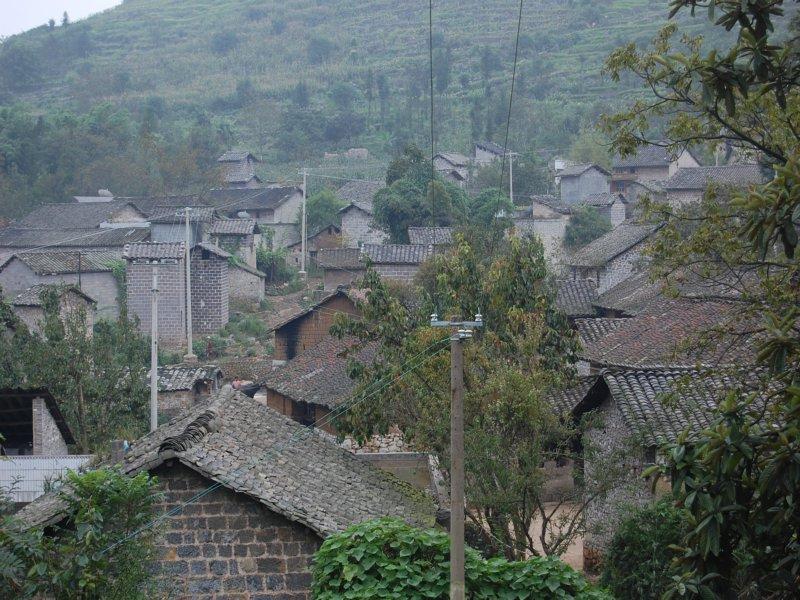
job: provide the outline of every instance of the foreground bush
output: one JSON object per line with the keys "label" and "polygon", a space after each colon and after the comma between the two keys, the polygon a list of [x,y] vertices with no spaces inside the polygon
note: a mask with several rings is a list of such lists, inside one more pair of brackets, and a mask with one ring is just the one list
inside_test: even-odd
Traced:
{"label": "foreground bush", "polygon": [[668,546],[680,544],[686,532],[686,513],[676,507],[668,497],[655,503],[643,507],[621,523],[615,534],[604,561],[601,581],[603,585],[609,588],[618,600],[638,600],[659,598],[671,582],[670,572],[670,564],[675,554]]}
{"label": "foreground bush", "polygon": [[[317,600],[386,598],[408,600],[420,598],[445,599],[449,597],[449,540],[445,531],[417,529],[397,520],[387,518],[363,523],[328,538],[315,556],[313,592]],[[608,595],[590,586],[582,576],[556,558],[536,557],[523,562],[511,562],[503,558],[484,559],[474,550],[468,547],[466,558],[466,585],[468,597],[472,599],[548,599],[609,600]]]}

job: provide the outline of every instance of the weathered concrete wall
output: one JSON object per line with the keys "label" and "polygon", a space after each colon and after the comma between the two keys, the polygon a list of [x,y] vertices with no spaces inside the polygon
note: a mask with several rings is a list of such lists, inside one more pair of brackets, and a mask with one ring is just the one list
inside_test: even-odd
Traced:
{"label": "weathered concrete wall", "polygon": [[388,240],[389,235],[378,227],[374,222],[372,216],[365,212],[355,207],[350,207],[349,209],[341,213],[342,219],[341,227],[342,235],[342,246],[354,248],[359,247],[364,244],[383,244]]}
{"label": "weathered concrete wall", "polygon": [[[306,600],[311,598],[311,567],[313,556],[321,544],[320,538],[305,526],[290,521],[247,497],[224,488],[219,488],[185,507],[160,525],[157,546],[159,575],[164,592],[172,598],[198,600]],[[171,467],[163,466],[155,470],[164,499],[156,508],[157,514],[163,514],[209,487],[213,482],[176,463]]]}
{"label": "weathered concrete wall", "polygon": [[33,432],[33,455],[64,455],[68,454],[68,450],[67,445],[56,423],[48,409],[45,402],[42,398],[34,398],[32,402]]}

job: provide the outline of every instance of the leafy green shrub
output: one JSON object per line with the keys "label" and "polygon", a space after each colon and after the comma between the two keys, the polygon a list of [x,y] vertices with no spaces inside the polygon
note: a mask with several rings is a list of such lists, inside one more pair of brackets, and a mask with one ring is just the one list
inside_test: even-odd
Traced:
{"label": "leafy green shrub", "polygon": [[[445,532],[433,529],[425,530],[415,528],[395,519],[385,518],[359,524],[328,538],[315,556],[313,592],[317,600],[386,598],[407,600],[421,598],[449,598],[449,538]],[[523,562],[511,562],[503,558],[484,559],[474,550],[468,547],[466,557],[466,585],[468,596],[473,599],[495,599],[499,598],[532,599],[568,598],[579,600],[611,600],[607,594],[594,588],[578,573],[557,559],[536,557]]]}
{"label": "leafy green shrub", "polygon": [[37,597],[77,598],[141,599],[155,597],[150,563],[154,556],[153,539],[155,534],[153,529],[143,531],[139,535],[128,537],[152,519],[157,496],[154,491],[156,480],[144,472],[131,478],[107,468],[80,474],[69,472],[67,476],[68,493],[60,493],[68,508],[68,517],[45,536],[41,528],[26,530],[11,516],[0,522],[0,599],[25,599]]}
{"label": "leafy green shrub", "polygon": [[279,284],[288,282],[294,278],[296,271],[288,265],[286,261],[287,253],[285,249],[270,250],[266,246],[262,245],[257,250],[257,269],[266,274],[266,282],[272,284]]}
{"label": "leafy green shrub", "polygon": [[613,539],[604,561],[601,581],[604,586],[608,587],[619,600],[651,598],[659,598],[671,581],[669,574],[671,560],[676,554],[669,549],[670,545],[680,544],[686,532],[686,512],[675,507],[671,499],[666,498],[654,503],[643,507],[621,523]]}
{"label": "leafy green shrub", "polygon": [[566,227],[564,242],[566,247],[570,249],[575,249],[583,246],[612,230],[612,223],[595,208],[591,206],[582,206],[575,209]]}

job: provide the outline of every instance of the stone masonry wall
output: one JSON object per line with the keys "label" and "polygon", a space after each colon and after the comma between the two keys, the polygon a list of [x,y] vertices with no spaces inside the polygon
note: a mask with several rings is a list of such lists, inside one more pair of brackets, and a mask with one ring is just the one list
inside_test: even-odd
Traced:
{"label": "stone masonry wall", "polygon": [[[157,548],[160,558],[157,565],[164,591],[170,598],[200,600],[310,600],[312,557],[321,544],[321,539],[305,526],[290,521],[248,497],[223,488],[219,488],[186,506],[177,514],[162,523]],[[171,466],[164,465],[155,470],[164,499],[156,508],[158,514],[162,514],[209,487],[212,482],[176,462]]]}
{"label": "stone masonry wall", "polygon": [[[182,260],[178,263],[156,265],[158,272],[158,317],[159,343],[167,348],[180,348],[185,342],[185,276]],[[153,265],[127,262],[127,296],[128,308],[131,315],[139,318],[139,330],[147,336],[151,332],[151,294]]]}
{"label": "stone masonry wall", "polygon": [[336,290],[339,286],[348,285],[360,277],[362,277],[365,271],[361,270],[357,271],[349,270],[325,268],[323,279],[324,289],[331,291]]}
{"label": "stone masonry wall", "polygon": [[186,409],[194,405],[195,399],[195,393],[191,390],[179,390],[181,391],[159,392],[158,399],[158,408],[159,424],[173,418]]}
{"label": "stone masonry wall", "polygon": [[250,301],[257,302],[265,298],[265,291],[264,278],[256,275],[240,268],[230,267],[229,272],[230,298],[235,300]]}
{"label": "stone masonry wall", "polygon": [[342,235],[342,246],[347,247],[356,248],[363,244],[384,244],[388,238],[388,234],[375,225],[372,216],[357,208],[353,207],[341,213],[342,217],[341,227]]}
{"label": "stone masonry wall", "polygon": [[310,348],[326,337],[330,335],[329,331],[337,313],[343,313],[355,315],[357,311],[353,302],[340,294],[333,297],[316,310],[310,312],[275,331],[275,349],[273,357],[276,360],[288,360]]}
{"label": "stone masonry wall", "polygon": [[610,261],[600,272],[598,283],[598,294],[600,294],[629,278],[636,270],[641,258],[641,253],[642,243],[619,255]]}
{"label": "stone masonry wall", "polygon": [[32,404],[33,438],[33,455],[64,455],[68,454],[68,450],[67,445],[56,423],[48,409],[44,399],[38,397],[33,399]]}
{"label": "stone masonry wall", "polygon": [[595,193],[606,193],[610,191],[609,181],[605,175],[596,169],[590,169],[576,177],[566,177],[561,179],[560,188],[560,197],[563,204],[574,205],[582,201],[587,195]]}
{"label": "stone masonry wall", "polygon": [[404,282],[405,283],[411,283],[419,270],[419,265],[399,264],[380,264],[378,265],[374,265],[374,269],[383,279],[387,279]]}
{"label": "stone masonry wall", "polygon": [[217,332],[229,322],[229,265],[227,260],[216,257],[204,260],[197,257],[193,254],[191,264],[192,318],[193,333],[208,334]]}

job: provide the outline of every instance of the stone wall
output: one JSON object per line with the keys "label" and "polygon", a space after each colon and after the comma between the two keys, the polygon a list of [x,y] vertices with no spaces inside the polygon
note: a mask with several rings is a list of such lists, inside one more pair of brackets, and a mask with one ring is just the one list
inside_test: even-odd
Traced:
{"label": "stone wall", "polygon": [[563,263],[565,256],[565,251],[563,243],[567,224],[570,219],[566,214],[556,218],[545,219],[541,218],[519,218],[514,220],[514,234],[520,237],[534,235],[538,236],[543,245],[545,258],[550,262],[551,266],[557,266]]}
{"label": "stone wall", "polygon": [[412,283],[419,269],[419,265],[415,264],[375,264],[372,268],[384,279],[404,282],[405,283]]}
{"label": "stone wall", "polygon": [[258,302],[265,298],[265,289],[264,278],[243,269],[232,266],[229,269],[230,300],[253,301]]}
{"label": "stone wall", "polygon": [[668,190],[666,194],[669,205],[674,208],[693,203],[697,203],[702,200],[703,190]]}
{"label": "stone wall", "polygon": [[[185,326],[185,273],[182,261],[176,263],[155,265],[158,273],[158,335],[160,345],[171,348],[179,348],[185,344],[186,331]],[[154,265],[141,263],[128,262],[126,271],[127,275],[127,301],[130,315],[138,317],[140,332],[149,336],[151,329],[151,302],[152,272]]]}
{"label": "stone wall", "polygon": [[230,293],[229,266],[227,259],[222,258],[212,255],[206,259],[201,258],[201,252],[193,251],[191,262],[192,322],[193,333],[208,334],[217,332],[227,324],[229,319],[229,297]]}
{"label": "stone wall", "polygon": [[[223,488],[219,488],[189,505],[160,525],[157,549],[160,557],[157,565],[164,593],[175,599],[210,600],[236,599],[241,600],[306,600],[311,598],[310,588],[312,580],[310,571],[313,555],[321,544],[320,538],[305,526],[290,521],[244,495]],[[165,465],[155,470],[164,499],[156,508],[157,514],[162,514],[209,487],[213,483],[176,462],[171,466]]]}
{"label": "stone wall", "polygon": [[68,455],[68,450],[67,445],[55,421],[47,407],[46,403],[43,398],[36,397],[32,401],[33,445],[33,455]]}
{"label": "stone wall", "polygon": [[[304,425],[310,425],[317,422],[330,413],[329,409],[323,406],[295,401],[274,390],[266,388],[266,402],[269,407],[278,412]],[[333,422],[328,422],[321,425],[320,429],[333,435],[337,433]]]}
{"label": "stone wall", "polygon": [[163,423],[173,418],[188,408],[194,405],[197,395],[191,390],[179,390],[181,391],[159,392],[158,397],[158,413],[159,423]]}
{"label": "stone wall", "polygon": [[288,360],[317,344],[321,340],[330,335],[329,330],[335,319],[337,313],[343,313],[353,315],[359,314],[354,304],[350,299],[340,294],[331,298],[317,309],[310,312],[279,328],[275,333],[275,348],[273,360]]}
{"label": "stone wall", "polygon": [[596,169],[589,169],[577,177],[567,177],[561,178],[560,185],[560,196],[562,204],[575,205],[582,201],[587,195],[597,193],[608,193],[610,189],[609,181],[606,175]]}
{"label": "stone wall", "polygon": [[325,290],[331,291],[335,290],[340,286],[347,286],[357,279],[363,276],[365,272],[364,270],[349,270],[325,268],[323,276],[323,285]]}
{"label": "stone wall", "polygon": [[352,206],[341,213],[342,246],[346,247],[357,248],[364,244],[384,244],[389,237],[388,234],[375,225],[372,216],[359,208]]}

